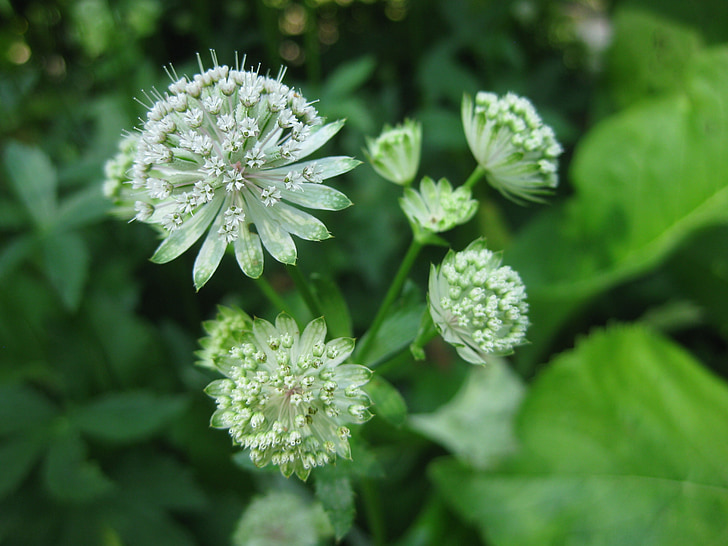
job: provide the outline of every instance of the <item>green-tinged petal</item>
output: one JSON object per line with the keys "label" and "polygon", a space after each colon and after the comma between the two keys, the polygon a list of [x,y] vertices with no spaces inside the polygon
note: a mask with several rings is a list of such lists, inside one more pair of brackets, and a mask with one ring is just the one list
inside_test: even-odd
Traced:
{"label": "green-tinged petal", "polygon": [[356,364],[344,364],[337,367],[336,376],[340,383],[344,383],[348,386],[360,386],[366,384],[372,376],[372,371],[364,366]]}
{"label": "green-tinged petal", "polygon": [[256,227],[258,234],[263,245],[272,256],[281,263],[290,264],[295,264],[297,256],[297,252],[295,244],[289,233],[275,222],[267,210],[254,199],[246,199],[251,218]]}
{"label": "green-tinged petal", "polygon": [[312,352],[313,346],[317,343],[323,343],[327,332],[327,327],[323,317],[319,317],[308,324],[301,336],[298,349],[299,349],[299,354],[307,354]]}
{"label": "green-tinged petal", "polygon": [[213,362],[216,368],[227,377],[231,377],[235,374],[235,369],[239,364],[238,360],[230,356],[223,356],[216,358]]}
{"label": "green-tinged petal", "polygon": [[218,232],[224,221],[224,214],[218,214],[196,258],[193,269],[193,277],[196,290],[199,290],[211,277],[219,266],[228,244],[223,237]]}
{"label": "green-tinged petal", "polygon": [[324,180],[349,172],[362,163],[362,162],[354,158],[346,156],[333,156],[299,163],[294,166],[288,166],[264,171],[266,175],[284,176],[293,169],[297,171],[302,172],[305,167],[314,166],[317,176]]}
{"label": "green-tinged petal", "polygon": [[264,350],[269,347],[269,341],[278,337],[279,335],[274,325],[262,318],[255,318],[253,325],[253,335],[254,333],[257,344],[260,348]]}
{"label": "green-tinged petal", "polygon": [[247,225],[241,225],[238,239],[233,242],[233,246],[236,259],[241,269],[248,277],[257,278],[262,274],[264,266],[264,259],[260,239],[258,235],[250,231]]}
{"label": "green-tinged petal", "polygon": [[321,126],[317,129],[314,129],[309,137],[303,142],[299,151],[299,157],[301,158],[306,157],[320,148],[334,136],[343,126],[345,122],[344,120],[337,120],[337,121]]}
{"label": "green-tinged petal", "polygon": [[355,344],[354,340],[351,338],[337,338],[327,343],[326,348],[326,353],[329,358],[327,365],[330,367],[335,367],[348,358],[354,350]]}
{"label": "green-tinged petal", "polygon": [[193,216],[186,220],[180,229],[171,233],[159,246],[150,260],[156,263],[166,263],[176,258],[192,246],[202,235],[209,226],[221,208],[225,196],[221,194],[217,196],[210,202],[201,207]]}
{"label": "green-tinged petal", "polygon": [[219,379],[213,381],[205,387],[204,392],[210,396],[214,397],[219,396],[227,396],[235,386],[234,382],[229,379]]}
{"label": "green-tinged petal", "polygon": [[211,417],[210,424],[211,427],[221,429],[229,428],[231,423],[235,416],[235,413],[232,411],[227,409],[223,410],[218,408]]}
{"label": "green-tinged petal", "polygon": [[319,220],[313,216],[307,213],[283,203],[278,203],[267,211],[277,220],[282,228],[291,233],[303,239],[313,241],[318,241],[330,238],[331,236],[325,225]]}
{"label": "green-tinged petal", "polygon": [[276,318],[275,327],[282,333],[287,333],[294,339],[299,336],[299,329],[297,324],[295,320],[289,315],[285,313],[280,313]]}
{"label": "green-tinged petal", "polygon": [[353,205],[347,196],[337,190],[325,185],[319,184],[303,183],[301,187],[303,191],[297,191],[281,190],[282,198],[287,202],[314,209],[338,211]]}

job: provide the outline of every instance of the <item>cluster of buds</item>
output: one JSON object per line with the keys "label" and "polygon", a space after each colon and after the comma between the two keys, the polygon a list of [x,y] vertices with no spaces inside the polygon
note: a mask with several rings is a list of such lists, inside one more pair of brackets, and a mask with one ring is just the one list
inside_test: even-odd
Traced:
{"label": "cluster of buds", "polygon": [[275,78],[219,64],[213,52],[213,67],[205,71],[200,60],[200,73],[191,78],[179,77],[172,71],[173,82],[164,94],[153,93],[146,120],[142,128],[130,177],[136,198],[134,219],[161,226],[168,235],[151,259],[159,263],[170,261],[184,252],[207,232],[194,267],[194,279],[197,289],[205,284],[217,268],[228,245],[232,245],[241,270],[250,277],[259,277],[263,269],[262,246],[279,262],[295,264],[297,253],[291,234],[306,240],[320,240],[331,237],[323,222],[296,207],[338,211],[352,204],[345,195],[321,183],[325,180],[351,170],[360,162],[348,157],[330,157],[314,161],[298,162],[324,145],[342,127],[343,121],[324,125],[314,106],[299,93],[282,82],[284,70]]}
{"label": "cluster of buds", "polygon": [[419,166],[421,151],[422,128],[420,123],[410,120],[405,120],[405,122],[394,127],[385,126],[380,136],[375,139],[367,139],[368,149],[364,151],[372,166],[378,174],[387,180],[400,185],[409,186],[415,178]]}
{"label": "cluster of buds", "polygon": [[485,364],[488,354],[503,355],[512,352],[513,348],[526,342],[525,336],[528,325],[526,296],[525,287],[518,274],[508,266],[501,266],[501,256],[487,249],[483,239],[477,239],[461,252],[449,251],[440,267],[432,266],[429,281],[429,310],[435,325],[445,341],[454,346],[462,358],[474,364]]}
{"label": "cluster of buds", "polygon": [[477,92],[474,103],[470,96],[465,95],[462,105],[462,120],[467,141],[476,160],[483,169],[490,184],[506,196],[515,200],[539,200],[539,195],[548,193],[558,185],[558,157],[563,151],[550,127],[544,124],[529,100],[511,93],[501,97],[489,92]]}
{"label": "cluster of buds", "polygon": [[332,462],[338,457],[351,458],[348,438],[351,433],[349,425],[363,423],[371,417],[368,395],[360,388],[369,381],[372,372],[364,366],[344,363],[354,350],[354,339],[338,338],[325,343],[327,329],[323,317],[310,322],[301,334],[294,320],[283,312],[277,318],[274,325],[262,319],[255,319],[251,327],[240,334],[240,343],[231,347],[226,356],[215,359],[215,366],[227,377],[212,382],[204,391],[216,400],[217,408],[211,419],[212,427],[228,429],[233,441],[249,451],[250,460],[257,466],[277,465],[286,477],[294,473],[305,481],[312,468]]}

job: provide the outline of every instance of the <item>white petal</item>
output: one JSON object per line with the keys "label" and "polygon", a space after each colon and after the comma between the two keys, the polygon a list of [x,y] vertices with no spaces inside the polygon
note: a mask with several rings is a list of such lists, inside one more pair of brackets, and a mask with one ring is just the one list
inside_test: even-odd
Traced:
{"label": "white petal", "polygon": [[250,232],[247,225],[241,224],[239,227],[239,237],[233,243],[236,259],[243,272],[249,277],[254,278],[259,278],[263,271],[264,259],[260,239],[257,234]]}
{"label": "white petal", "polygon": [[211,277],[218,267],[228,245],[224,237],[219,234],[218,231],[224,222],[224,214],[218,214],[196,258],[193,269],[193,278],[196,289],[199,290]]}
{"label": "white petal", "polygon": [[307,208],[338,211],[347,208],[353,204],[346,195],[328,186],[316,184],[305,183],[300,185],[304,191],[292,191],[281,189],[282,198],[287,201]]}
{"label": "white petal", "polygon": [[283,203],[279,203],[267,211],[285,230],[305,240],[317,241],[330,238],[331,236],[326,227],[322,222],[313,216],[296,208],[290,206]]}

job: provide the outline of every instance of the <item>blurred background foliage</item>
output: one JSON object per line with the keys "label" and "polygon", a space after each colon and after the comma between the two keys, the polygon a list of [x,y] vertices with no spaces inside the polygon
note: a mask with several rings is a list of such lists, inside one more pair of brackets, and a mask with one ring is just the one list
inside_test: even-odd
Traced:
{"label": "blurred background foliage", "polygon": [[[259,496],[275,488],[304,499],[315,491],[329,518],[308,503],[310,529],[297,535],[301,545],[344,535],[346,544],[716,544],[728,541],[728,394],[723,380],[728,374],[728,48],[728,3],[722,0],[691,3],[675,0],[227,0],[215,2],[164,0],[0,0],[0,540],[1,544],[113,545],[228,544],[246,506],[266,507]],[[560,188],[549,207],[517,207],[477,187],[482,206],[476,221],[448,235],[456,250],[482,234],[521,273],[528,287],[532,309],[531,344],[489,375],[464,364],[446,346],[433,342],[424,364],[400,353],[385,370],[404,398],[384,393],[378,417],[364,427],[354,462],[305,486],[246,468],[225,434],[207,428],[213,404],[201,392],[211,377],[193,366],[202,321],[213,318],[217,304],[232,304],[271,320],[277,313],[229,259],[199,294],[192,289],[192,254],[160,267],[148,261],[157,243],[149,227],[115,221],[101,193],[104,162],[115,153],[119,137],[144,115],[142,90],[167,86],[163,66],[173,63],[179,74],[195,72],[197,51],[206,63],[212,47],[222,62],[233,63],[236,51],[273,72],[286,63],[289,83],[301,88],[327,118],[349,120],[333,145],[336,152],[361,157],[365,138],[408,116],[424,122],[423,174],[460,184],[474,168],[459,121],[462,93],[514,91],[530,98],[565,146]],[[336,238],[323,244],[299,243],[301,270],[336,280],[350,308],[355,335],[363,335],[409,241],[407,223],[397,204],[398,190],[364,165],[336,182],[357,206],[323,218]],[[306,312],[283,268],[269,260],[265,275],[293,308]],[[406,297],[421,303],[429,263],[442,259],[442,248],[425,251]],[[400,313],[393,331],[413,335],[420,315]],[[234,537],[242,545],[259,522],[249,511]]]}

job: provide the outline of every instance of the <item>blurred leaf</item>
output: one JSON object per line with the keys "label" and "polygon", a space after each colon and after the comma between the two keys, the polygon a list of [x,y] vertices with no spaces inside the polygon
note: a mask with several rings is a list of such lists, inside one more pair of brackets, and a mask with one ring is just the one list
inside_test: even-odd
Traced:
{"label": "blurred leaf", "polygon": [[684,91],[685,75],[690,71],[690,65],[702,46],[700,35],[691,29],[655,16],[649,13],[627,9],[620,9],[614,19],[614,36],[609,57],[608,72],[613,99],[620,109],[640,100],[665,92]]}
{"label": "blurred leaf", "polygon": [[0,436],[6,435],[17,432],[27,432],[31,429],[47,424],[57,413],[53,405],[43,396],[33,389],[24,385],[10,384],[0,386]]}
{"label": "blurred leaf", "polygon": [[5,148],[3,154],[4,165],[13,189],[20,200],[24,205],[36,225],[42,227],[51,223],[56,216],[56,190],[57,182],[56,171],[50,160],[44,152],[38,148],[11,141]]}
{"label": "blurred leaf", "polygon": [[446,447],[463,461],[475,468],[484,469],[492,467],[494,463],[515,452],[517,444],[514,434],[514,418],[524,395],[524,386],[522,381],[511,369],[504,360],[494,358],[492,362],[483,367],[472,365],[469,377],[454,398],[447,404],[430,414],[410,415],[410,426],[415,430]]}
{"label": "blurred leaf", "polygon": [[316,470],[315,475],[315,487],[316,497],[323,507],[334,530],[334,534],[337,541],[346,536],[352,525],[355,514],[354,493],[349,476],[336,467],[326,466]]}
{"label": "blurred leaf", "polygon": [[592,296],[655,266],[694,231],[708,225],[728,222],[728,155],[724,152],[728,141],[728,47],[705,52],[697,58],[684,85],[686,92],[644,102],[598,124],[582,141],[573,159],[571,173],[577,194],[562,209],[547,211],[526,227],[512,247],[506,250],[506,261],[518,270],[528,288],[532,327],[529,333],[532,354],[541,348],[568,315]]}
{"label": "blurred leaf", "polygon": [[407,421],[407,409],[405,401],[399,391],[380,375],[375,374],[364,388],[371,399],[374,413],[396,427],[400,427]]}
{"label": "blurred leaf", "polygon": [[517,434],[524,450],[499,472],[475,472],[450,459],[438,462],[432,468],[432,477],[459,514],[476,524],[488,541],[496,545],[590,544],[596,545],[633,544],[677,545],[692,544],[721,544],[728,535],[728,473],[724,458],[728,450],[728,389],[682,349],[660,336],[641,328],[619,326],[592,334],[573,350],[558,356],[534,383],[521,409]]}
{"label": "blurred leaf", "polygon": [[11,273],[34,250],[35,244],[37,239],[31,235],[26,234],[15,237],[0,250],[0,280]]}
{"label": "blurred leaf", "polygon": [[88,187],[78,191],[65,199],[60,203],[55,226],[60,229],[73,229],[93,223],[97,222],[105,218],[110,208],[110,201],[104,197],[99,187],[93,184]]}
{"label": "blurred leaf", "polygon": [[109,523],[118,533],[120,537],[119,543],[137,546],[194,546],[196,543],[185,528],[173,518],[162,511],[141,503],[128,502],[114,507],[109,513],[107,517]]}
{"label": "blurred leaf", "polygon": [[66,501],[81,502],[93,500],[107,493],[113,488],[113,484],[102,472],[97,464],[86,459],[86,448],[80,436],[74,432],[67,431],[52,443],[45,459],[44,470],[44,479],[48,492],[59,501]]}
{"label": "blurred leaf", "polygon": [[4,440],[0,447],[0,467],[2,471],[0,475],[0,499],[4,498],[15,490],[27,475],[40,457],[44,444],[36,437],[28,435]]}
{"label": "blurred leaf", "polygon": [[42,239],[45,272],[67,309],[72,310],[77,309],[80,302],[84,285],[86,281],[90,259],[86,244],[80,235],[72,232],[54,231]]}
{"label": "blurred leaf", "polygon": [[326,320],[329,334],[332,338],[345,337],[352,337],[353,333],[351,318],[348,307],[342,293],[337,284],[328,277],[324,277],[314,273],[311,277],[311,282],[314,293]]}
{"label": "blurred leaf", "polygon": [[82,432],[103,440],[115,442],[135,442],[147,439],[169,424],[184,408],[185,400],[177,396],[157,396],[146,391],[113,393],[105,396],[78,409],[71,417],[73,422]]}
{"label": "blurred leaf", "polygon": [[370,79],[376,67],[376,61],[374,57],[367,55],[341,64],[326,80],[322,95],[326,96],[328,100],[334,100],[347,97],[353,93]]}

